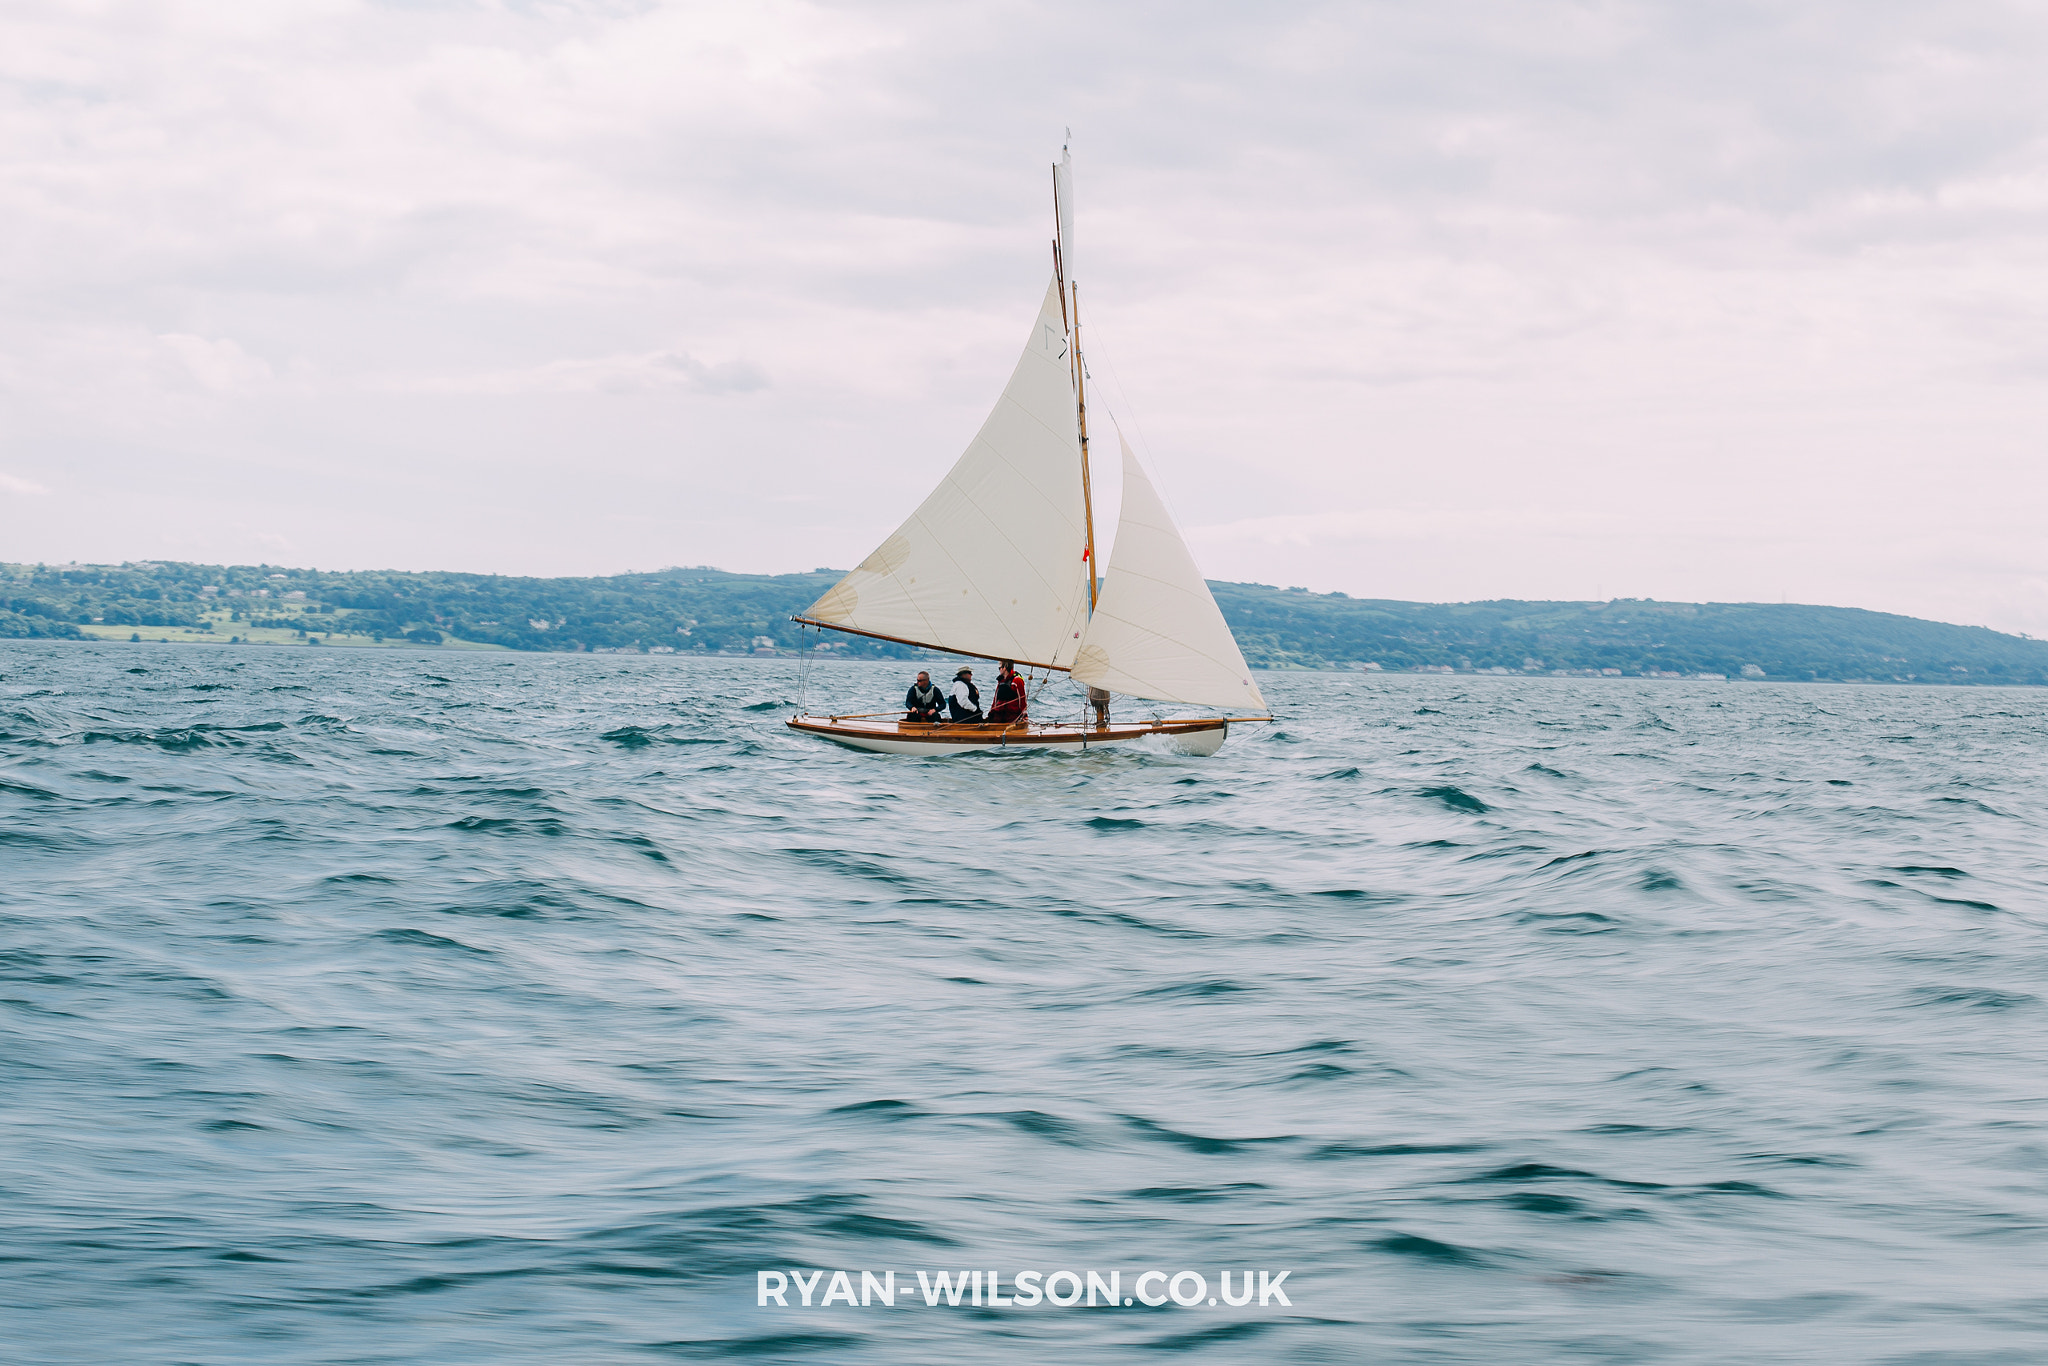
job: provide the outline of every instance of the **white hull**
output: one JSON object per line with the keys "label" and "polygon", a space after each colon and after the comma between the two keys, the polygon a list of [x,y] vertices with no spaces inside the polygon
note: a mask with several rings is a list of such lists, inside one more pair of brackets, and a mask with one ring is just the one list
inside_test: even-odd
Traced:
{"label": "white hull", "polygon": [[897,722],[893,720],[846,719],[800,715],[787,722],[792,729],[856,749],[889,754],[942,755],[1010,749],[1052,749],[1083,750],[1151,743],[1181,754],[1204,756],[1215,754],[1228,736],[1227,720],[1184,720],[1100,728],[1076,725],[1022,725],[1008,727]]}

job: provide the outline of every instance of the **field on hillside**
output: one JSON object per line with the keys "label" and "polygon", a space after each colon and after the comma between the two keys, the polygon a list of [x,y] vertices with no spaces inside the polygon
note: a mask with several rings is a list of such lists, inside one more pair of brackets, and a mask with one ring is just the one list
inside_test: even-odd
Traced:
{"label": "field on hillside", "polygon": [[[283,645],[360,648],[421,648],[421,643],[359,627],[351,629],[350,618],[364,615],[344,608],[322,613],[292,603],[266,606],[267,620],[291,616],[304,624],[290,628],[272,625],[254,626],[227,607],[195,613],[202,625],[141,625],[98,622],[77,623],[77,630],[87,638],[120,642]],[[440,648],[463,650],[502,650],[507,648],[446,637]]]}

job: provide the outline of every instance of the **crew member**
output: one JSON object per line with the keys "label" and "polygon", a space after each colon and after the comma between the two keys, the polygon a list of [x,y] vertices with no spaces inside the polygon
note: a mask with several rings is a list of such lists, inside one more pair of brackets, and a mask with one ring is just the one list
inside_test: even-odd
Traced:
{"label": "crew member", "polygon": [[1109,724],[1109,709],[1112,694],[1108,691],[1091,685],[1088,689],[1088,699],[1095,712],[1097,728],[1107,728]]}
{"label": "crew member", "polygon": [[916,676],[916,681],[908,690],[905,701],[906,720],[913,722],[937,722],[941,720],[946,701],[944,693],[931,683],[929,673],[921,670]]}
{"label": "crew member", "polygon": [[1016,672],[1013,661],[1000,661],[995,699],[988,713],[988,721],[993,724],[1021,723],[1028,720],[1025,680]]}
{"label": "crew member", "polygon": [[950,702],[951,720],[957,723],[981,723],[984,719],[980,704],[978,689],[973,682],[971,667],[962,667],[957,674],[951,690]]}

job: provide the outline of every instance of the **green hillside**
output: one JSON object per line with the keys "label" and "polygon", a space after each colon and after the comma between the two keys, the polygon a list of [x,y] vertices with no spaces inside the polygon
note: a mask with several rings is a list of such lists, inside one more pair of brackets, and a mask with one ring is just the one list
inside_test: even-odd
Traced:
{"label": "green hillside", "polygon": [[1517,672],[1715,673],[1801,680],[2048,683],[2048,642],[1993,631],[1859,609],[1793,604],[1701,604],[1624,599],[1601,603],[1502,600],[1459,604],[1428,604],[1316,594],[1257,585],[1217,583],[1211,586],[1247,656],[1269,666],[1372,662],[1388,670],[1424,667]]}
{"label": "green hillside", "polygon": [[[275,567],[136,562],[117,566],[0,566],[0,637],[128,638],[378,645],[443,645],[549,651],[618,650],[711,654],[782,652],[820,641],[815,631],[801,636],[788,617],[817,598],[843,570],[769,576],[736,574],[704,567],[595,578],[532,578],[440,572],[326,572]],[[1648,601],[1409,603],[1248,584],[1215,583],[1216,597],[1251,662],[1267,667],[1419,669],[1521,673],[1717,674],[1797,680],[2048,683],[2048,641],[1858,609],[1786,604],[1695,604]],[[848,657],[909,657],[906,646],[832,635],[829,652]]]}

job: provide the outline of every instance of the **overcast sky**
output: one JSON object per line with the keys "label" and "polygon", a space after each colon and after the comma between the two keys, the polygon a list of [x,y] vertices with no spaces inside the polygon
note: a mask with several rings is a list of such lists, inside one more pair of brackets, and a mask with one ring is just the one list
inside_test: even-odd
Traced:
{"label": "overcast sky", "polygon": [[1002,4],[13,1],[0,11],[0,560],[186,560],[582,575],[700,563],[763,573],[853,564],[894,527],[959,453],[1007,376],[1049,270],[1049,164],[1071,124],[1079,185],[1079,272],[1099,393],[1152,466],[1210,576],[1413,599],[1646,597],[1839,603],[2048,634],[2048,6],[1980,0],[1686,3]]}

